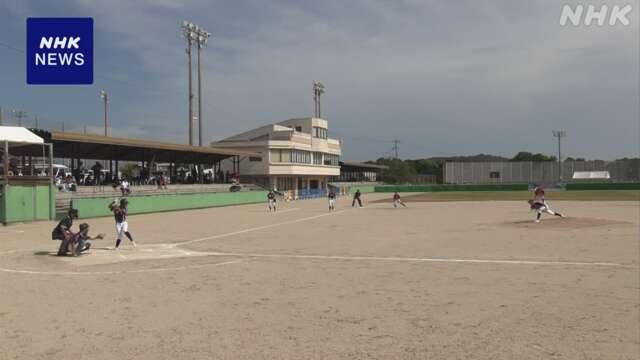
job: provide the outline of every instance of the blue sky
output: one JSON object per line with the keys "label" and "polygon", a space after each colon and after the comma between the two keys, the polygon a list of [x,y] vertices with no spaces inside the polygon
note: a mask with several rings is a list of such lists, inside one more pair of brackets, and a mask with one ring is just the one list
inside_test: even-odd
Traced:
{"label": "blue sky", "polygon": [[[271,122],[313,114],[312,80],[320,80],[328,87],[323,99],[323,116],[329,120],[331,136],[344,138],[344,159],[364,160],[391,155],[392,139],[400,140],[400,155],[405,158],[484,153],[511,156],[522,150],[554,154],[556,150],[552,129],[568,129],[563,154],[606,160],[640,153],[638,1],[631,1],[630,25],[563,27],[558,24],[562,6],[573,1],[441,1],[419,0],[377,1],[166,1],[20,1],[4,0],[0,2],[0,102],[7,122],[11,108],[28,112],[28,125],[36,114],[45,127],[60,128],[63,121],[67,130],[101,132],[102,110],[99,92],[103,88],[110,92],[110,118],[114,135],[187,142],[186,53],[178,23],[187,18],[213,34],[203,54],[204,139],[216,140]],[[94,18],[94,86],[26,86],[25,53],[26,17],[59,17],[89,16]]]}

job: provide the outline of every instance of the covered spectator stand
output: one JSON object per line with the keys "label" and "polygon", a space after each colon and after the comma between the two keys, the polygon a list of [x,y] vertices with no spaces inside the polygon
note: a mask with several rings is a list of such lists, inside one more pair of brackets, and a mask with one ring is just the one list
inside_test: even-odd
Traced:
{"label": "covered spectator stand", "polygon": [[22,127],[0,126],[0,156],[2,160],[0,166],[0,221],[3,225],[16,222],[25,222],[39,220],[52,220],[55,216],[55,190],[52,179],[53,174],[52,167],[53,150],[51,143],[45,143],[43,139],[27,129]]}

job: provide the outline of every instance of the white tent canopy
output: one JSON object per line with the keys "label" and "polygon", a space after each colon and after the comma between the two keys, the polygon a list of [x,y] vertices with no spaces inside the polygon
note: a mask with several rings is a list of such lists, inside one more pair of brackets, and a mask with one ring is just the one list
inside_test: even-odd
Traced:
{"label": "white tent canopy", "polygon": [[573,179],[611,179],[609,171],[576,171],[573,175]]}
{"label": "white tent canopy", "polygon": [[27,129],[23,127],[5,126],[0,126],[0,142],[9,141],[7,142],[18,143],[43,144],[44,140]]}

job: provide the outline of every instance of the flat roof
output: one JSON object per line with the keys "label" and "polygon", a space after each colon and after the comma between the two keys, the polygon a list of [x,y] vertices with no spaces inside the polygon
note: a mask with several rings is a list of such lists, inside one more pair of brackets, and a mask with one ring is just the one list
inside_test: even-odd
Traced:
{"label": "flat roof", "polygon": [[238,155],[243,156],[253,156],[258,154],[251,152],[246,152],[206,146],[193,146],[182,144],[169,143],[151,140],[147,140],[68,132],[48,131],[37,129],[31,130],[45,139],[45,141],[53,144],[54,157],[105,160],[142,161],[189,163],[195,164],[200,163],[206,164],[216,162],[229,157]]}
{"label": "flat roof", "polygon": [[340,166],[358,168],[371,169],[380,170],[384,170],[389,169],[389,167],[384,165],[370,164],[361,162],[351,161],[341,161],[339,162]]}
{"label": "flat roof", "polygon": [[14,143],[42,144],[44,143],[43,139],[27,129],[28,128],[13,126],[0,126],[0,141],[6,141]]}

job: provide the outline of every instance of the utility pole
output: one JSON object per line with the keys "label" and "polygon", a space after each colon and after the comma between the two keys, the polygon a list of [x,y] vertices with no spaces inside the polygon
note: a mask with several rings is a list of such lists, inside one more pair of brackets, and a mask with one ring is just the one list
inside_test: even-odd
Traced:
{"label": "utility pole", "polygon": [[37,129],[39,128],[39,124],[38,117],[39,116],[35,115],[34,120],[35,124],[35,128]]}
{"label": "utility pole", "polygon": [[398,146],[400,142],[399,140],[394,140],[393,142],[394,144],[393,149],[395,153],[395,159],[398,159],[399,155],[399,148]]}
{"label": "utility pole", "polygon": [[2,107],[0,107],[0,126],[3,126],[2,109]]}
{"label": "utility pole", "polygon": [[104,107],[104,136],[108,136],[108,95],[106,91],[101,89],[100,96],[103,101]]}
{"label": "utility pole", "polygon": [[61,128],[62,132],[65,132],[65,125],[63,120],[61,123]]}
{"label": "utility pole", "polygon": [[558,177],[559,181],[562,181],[562,168],[561,147],[561,142],[562,138],[566,137],[567,133],[566,130],[555,130],[553,131],[552,131],[554,138],[555,136],[558,140]]}
{"label": "utility pole", "polygon": [[317,81],[313,81],[314,100],[315,108],[314,113],[314,117],[317,118],[321,118],[321,106],[320,99],[322,94],[325,93],[325,86],[321,83]]}
{"label": "utility pole", "polygon": [[22,127],[22,119],[27,117],[25,116],[27,116],[26,112],[17,110],[12,110],[13,117],[16,118],[17,118],[19,128],[20,127]]}

